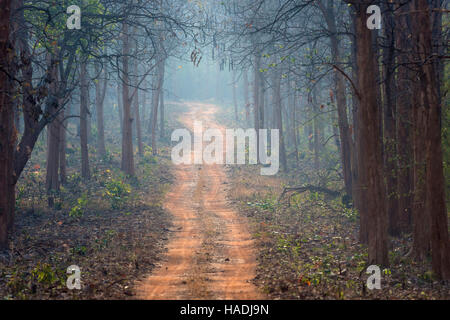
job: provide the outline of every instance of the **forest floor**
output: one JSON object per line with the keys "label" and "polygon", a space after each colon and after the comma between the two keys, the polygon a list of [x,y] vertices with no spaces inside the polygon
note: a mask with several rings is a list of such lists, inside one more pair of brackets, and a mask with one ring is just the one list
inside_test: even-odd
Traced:
{"label": "forest floor", "polygon": [[[89,188],[89,198],[81,196],[79,201],[75,198],[74,203],[81,203],[80,208],[79,216],[69,215],[73,210],[63,207],[57,211],[37,205],[34,209],[17,212],[14,234],[11,238],[11,247],[9,251],[0,255],[0,297],[4,299],[124,299],[133,297],[135,293],[132,289],[132,285],[137,278],[143,274],[150,272],[163,252],[170,222],[168,216],[161,206],[160,201],[164,191],[166,181],[160,180],[169,178],[171,173],[164,169],[164,165],[158,165],[159,172],[155,172],[152,177],[156,182],[143,189],[133,187],[134,199],[118,208],[111,208],[103,195],[99,194],[96,190],[104,190],[101,185],[102,178],[93,178]],[[67,268],[72,265],[78,265],[81,271],[81,290],[69,290],[66,285]],[[65,187],[71,189],[69,185]]]}
{"label": "forest floor", "polygon": [[339,198],[334,199],[312,192],[307,192],[278,200],[285,186],[302,186],[298,172],[291,174],[295,177],[284,175],[280,177],[260,176],[258,168],[247,166],[234,166],[227,171],[231,182],[230,200],[240,213],[247,217],[258,252],[258,265],[254,282],[270,299],[444,299],[450,299],[450,284],[434,280],[430,260],[419,264],[408,255],[412,244],[412,234],[406,234],[400,238],[390,238],[390,267],[381,269],[381,289],[368,290],[366,284],[369,274],[366,274],[367,266],[367,247],[358,243],[358,216],[356,212],[344,206]]}
{"label": "forest floor", "polygon": [[[311,176],[317,175],[321,181],[329,180],[327,187],[339,190],[340,179],[331,177],[332,170],[324,170],[318,173],[308,165],[308,155],[300,160],[299,170],[272,176],[261,176],[259,166],[189,165],[174,167],[175,184],[166,196],[164,208],[172,214],[173,224],[169,237],[168,251],[156,270],[136,283],[137,298],[146,299],[450,299],[450,286],[434,279],[429,261],[417,263],[408,256],[412,240],[410,234],[391,239],[390,255],[391,267],[382,269],[381,290],[367,290],[367,248],[358,242],[358,214],[352,209],[343,204],[340,198],[334,198],[311,192],[294,195],[288,200],[279,198],[285,186],[296,186],[311,182]],[[204,128],[218,128],[224,130],[223,123],[232,128],[237,126],[229,115],[215,105],[195,103],[185,103],[191,111],[182,114],[179,121],[187,128],[192,130],[193,120],[202,121]]]}
{"label": "forest floor", "polygon": [[[167,254],[160,266],[154,273],[137,284],[138,297],[145,299],[261,299],[265,297],[252,282],[256,275],[256,253],[246,219],[237,213],[230,205],[226,197],[229,190],[229,182],[223,165],[177,165],[174,170],[175,184],[166,196],[165,207],[173,216],[173,225]],[[196,103],[186,103],[189,108],[181,117],[180,122],[193,132],[193,120],[202,121],[204,128],[217,128],[224,132],[224,128],[215,121],[214,116],[218,109],[215,105]]]}
{"label": "forest floor", "polygon": [[[68,126],[67,162],[68,170],[67,182],[62,186],[60,192],[54,194],[55,208],[48,208],[45,186],[45,174],[46,144],[45,139],[39,139],[31,159],[18,183],[16,206],[15,226],[10,238],[10,249],[0,253],[0,299],[134,299],[136,295],[133,286],[136,280],[154,268],[164,252],[171,223],[169,214],[162,207],[164,197],[173,181],[170,158],[170,150],[166,141],[160,145],[157,156],[153,156],[151,148],[146,147],[143,154],[135,157],[136,177],[125,176],[120,169],[120,128],[110,128],[106,135],[108,151],[103,159],[96,156],[95,143],[90,144],[91,177],[87,182],[79,175],[80,159],[79,144],[75,126]],[[69,290],[65,284],[68,277],[67,268],[76,264],[81,270],[81,290]]]}
{"label": "forest floor", "polygon": [[[142,156],[136,156],[137,178],[127,177],[120,172],[120,150],[112,148],[104,159],[91,158],[92,176],[88,183],[79,176],[79,149],[76,136],[68,143],[68,181],[55,196],[55,208],[48,208],[45,187],[45,146],[45,140],[40,140],[34,151],[32,159],[18,183],[15,226],[9,251],[0,253],[0,299],[450,299],[450,286],[434,279],[429,261],[419,264],[408,256],[412,241],[410,234],[391,239],[390,256],[391,266],[382,270],[381,290],[366,289],[367,248],[358,243],[358,213],[343,204],[340,198],[332,198],[313,192],[307,192],[279,200],[284,187],[308,184],[319,184],[335,190],[341,189],[341,179],[334,170],[327,169],[327,161],[334,167],[333,158],[323,160],[324,169],[318,172],[309,165],[311,156],[302,152],[295,170],[275,176],[260,176],[259,166],[189,165],[174,166],[170,161],[170,150],[167,136],[156,157],[148,147]],[[210,103],[171,103],[168,108],[168,132],[181,126],[192,130],[193,120],[202,121],[204,128],[236,127],[231,115]],[[81,268],[81,290],[69,290],[66,285],[67,269],[72,264]],[[120,146],[120,136],[108,134],[109,146]]]}
{"label": "forest floor", "polygon": [[[280,198],[285,187],[312,185],[319,185],[332,190],[343,190],[342,178],[336,169],[339,159],[327,154],[321,160],[322,169],[316,170],[313,166],[313,154],[303,149],[299,154],[298,163],[294,157],[290,157],[290,172],[281,171],[275,176],[261,176],[259,166],[250,165],[238,166],[224,166],[229,181],[227,195],[228,203],[241,217],[245,217],[256,249],[257,257],[256,277],[252,281],[268,299],[450,299],[450,283],[443,283],[434,278],[430,260],[419,263],[411,258],[412,236],[410,232],[390,239],[390,267],[381,268],[381,289],[368,290],[367,285],[367,247],[359,243],[358,238],[359,214],[340,198],[309,191]],[[217,121],[231,128],[245,126],[244,122],[236,125],[233,115],[220,109],[216,115]]]}

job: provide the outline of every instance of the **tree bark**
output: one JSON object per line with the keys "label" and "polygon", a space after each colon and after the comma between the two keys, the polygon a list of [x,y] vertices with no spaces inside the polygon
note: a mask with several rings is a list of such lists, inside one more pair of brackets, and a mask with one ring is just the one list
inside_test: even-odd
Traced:
{"label": "tree bark", "polygon": [[246,69],[244,72],[243,78],[244,76],[244,92],[245,110],[246,124],[249,125],[250,123],[250,108],[249,91],[249,87],[248,72]]}
{"label": "tree bark", "polygon": [[[336,95],[336,100],[338,115],[338,123],[340,138],[340,145],[337,147],[340,149],[342,165],[345,187],[347,195],[352,196],[353,186],[352,188],[351,147],[351,139],[348,122],[346,101],[344,80],[342,74],[335,69],[334,78],[334,83]],[[339,43],[333,2],[332,0],[328,0],[326,9],[319,0],[319,2],[326,20],[330,35],[330,40],[332,59],[334,65],[341,67],[341,61]]]}
{"label": "tree bark", "polygon": [[64,108],[61,112],[60,132],[59,153],[59,170],[60,184],[63,185],[65,184],[67,180],[66,178],[67,174],[66,167],[66,125],[67,121],[65,119],[64,121],[65,115]]}
{"label": "tree bark", "polygon": [[233,68],[232,75],[232,92],[234,108],[235,120],[237,124],[238,121],[238,108],[236,90],[237,85],[236,80],[236,72]]}
{"label": "tree bark", "polygon": [[383,103],[384,113],[384,161],[386,181],[387,197],[387,208],[389,223],[389,234],[397,237],[400,233],[400,223],[397,190],[397,161],[396,112],[395,89],[396,85],[395,80],[395,57],[394,53],[395,47],[395,20],[393,14],[393,8],[392,4],[385,4],[383,8],[385,12],[383,16],[384,32],[384,36],[385,40],[383,54],[383,93],[384,99]]}
{"label": "tree bark", "polygon": [[164,94],[164,89],[162,86],[160,93],[160,109],[161,113],[160,118],[160,138],[164,138],[165,136],[165,113]]}
{"label": "tree bark", "polygon": [[156,131],[158,115],[158,108],[160,100],[159,96],[160,96],[162,84],[164,76],[165,68],[165,60],[161,60],[157,62],[158,64],[157,76],[155,84],[157,86],[154,88],[152,106],[152,126],[151,130],[152,134],[152,151],[155,156],[157,154],[156,135]]}
{"label": "tree bark", "polygon": [[88,112],[88,87],[87,70],[87,66],[86,62],[81,62],[80,83],[80,135],[81,157],[81,173],[82,177],[86,180],[90,179],[89,157],[88,150]]}
{"label": "tree bark", "polygon": [[[139,84],[138,78],[137,77],[135,83],[136,89],[136,91],[133,98],[135,118],[136,135],[138,147],[138,153],[141,157],[143,154],[143,149],[142,134],[141,125],[140,114],[139,103],[140,105],[139,96],[140,90],[136,88],[140,85]],[[136,77],[138,76],[138,66],[137,61],[135,58],[134,69],[134,73]]]}
{"label": "tree bark", "polygon": [[[107,88],[107,84],[106,73],[102,72],[105,77],[101,83],[98,79],[95,84],[96,94],[96,110],[97,130],[98,134],[97,141],[98,152],[100,157],[104,157],[106,154],[105,140],[104,125],[104,101],[106,93]],[[96,66],[96,73],[99,74],[100,72],[100,67],[98,63],[94,66]]]}
{"label": "tree bark", "polygon": [[49,87],[49,111],[50,115],[57,115],[55,119],[48,125],[47,138],[47,152],[46,175],[46,189],[48,197],[48,205],[51,209],[54,205],[54,194],[59,191],[59,168],[60,134],[61,130],[60,126],[61,122],[61,115],[57,114],[60,108],[59,105],[60,100],[57,96],[58,92],[57,84],[58,74],[57,64],[55,63],[56,55],[55,53],[53,54],[48,54],[48,60],[47,64],[53,80]]}
{"label": "tree bark", "polygon": [[368,263],[386,266],[389,264],[388,255],[387,221],[386,208],[386,198],[383,172],[382,143],[380,135],[379,110],[377,103],[377,83],[373,75],[376,74],[376,68],[372,43],[372,31],[367,28],[366,23],[367,17],[366,12],[369,4],[365,2],[356,6],[356,42],[357,50],[356,61],[358,69],[358,89],[361,94],[360,105],[357,112],[360,135],[360,143],[357,144],[359,156],[360,175],[359,178],[362,184],[361,199],[365,204],[366,211],[359,214],[366,216],[368,239]]}
{"label": "tree bark", "polygon": [[275,128],[279,130],[279,139],[280,149],[279,153],[280,157],[280,161],[283,169],[286,173],[288,170],[287,165],[285,148],[283,131],[282,112],[281,86],[281,75],[279,69],[274,71],[273,81],[272,85],[273,85],[274,104],[275,114],[275,124],[276,124]]}
{"label": "tree bark", "polygon": [[130,47],[128,31],[128,26],[125,22],[123,25],[123,34],[122,39],[123,43],[122,70],[122,78],[123,79],[122,86],[123,119],[122,148],[122,154],[121,169],[127,174],[131,176],[135,175],[133,150],[132,127],[132,122],[133,122],[131,110],[131,103],[129,95],[129,65]]}
{"label": "tree bark", "polygon": [[430,20],[430,11],[426,0],[414,0],[413,37],[415,44],[415,51],[420,62],[418,64],[420,92],[420,102],[426,110],[427,125],[426,140],[426,200],[425,209],[429,217],[431,217],[431,235],[432,263],[433,270],[437,277],[446,280],[450,280],[450,248],[448,232],[448,220],[445,199],[445,183],[443,171],[441,136],[441,105],[437,88],[439,85],[437,73],[435,69],[435,64],[428,59],[433,54],[432,43],[432,30]]}
{"label": "tree bark", "polygon": [[[253,64],[254,69],[253,76],[254,74],[253,85],[253,95],[254,129],[258,132],[259,132],[260,126],[260,113],[259,109],[260,107],[260,85],[259,76],[260,70],[259,72],[260,66],[260,55],[257,51],[254,56],[254,62],[253,60],[254,66]],[[259,160],[259,134],[257,134],[257,156]]]}
{"label": "tree bark", "polygon": [[119,78],[117,81],[117,90],[118,112],[120,128],[120,133],[123,134],[123,105],[122,92],[121,81]]}
{"label": "tree bark", "polygon": [[4,69],[8,70],[12,57],[8,50],[11,50],[10,35],[10,16],[11,0],[0,0],[0,69],[0,102],[0,192],[2,196],[0,198],[0,249],[6,249],[8,242],[8,230],[12,223],[11,221],[14,213],[15,187],[12,175],[13,171],[15,138],[14,131],[14,112],[12,103],[10,90],[12,86]]}
{"label": "tree bark", "polygon": [[411,39],[410,32],[411,28],[409,15],[410,7],[409,3],[400,6],[397,11],[398,15],[396,18],[398,25],[396,29],[396,46],[400,52],[397,58],[397,95],[396,99],[397,107],[397,142],[398,174],[398,187],[397,191],[398,195],[399,224],[400,230],[406,232],[410,229],[412,209],[412,165],[411,161],[412,157],[412,142],[410,138],[411,134],[410,126],[412,122],[410,115],[412,114],[412,84],[411,80],[413,77],[408,64],[411,59]]}

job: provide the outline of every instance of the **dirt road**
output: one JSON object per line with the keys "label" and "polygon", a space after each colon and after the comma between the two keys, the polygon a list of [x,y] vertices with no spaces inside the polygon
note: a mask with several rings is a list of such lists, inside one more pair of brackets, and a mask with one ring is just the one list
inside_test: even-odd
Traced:
{"label": "dirt road", "polygon": [[[170,230],[171,236],[166,257],[161,266],[142,282],[138,289],[138,297],[142,299],[264,299],[264,297],[251,282],[255,275],[256,259],[252,241],[245,218],[240,216],[228,203],[226,198],[228,184],[224,165],[180,165],[175,168],[176,183],[167,195],[165,207],[173,216],[174,227]],[[213,119],[218,107],[208,104],[187,104],[187,112],[181,116],[181,122],[192,131],[194,120],[203,121],[203,128],[217,128],[225,130]]]}

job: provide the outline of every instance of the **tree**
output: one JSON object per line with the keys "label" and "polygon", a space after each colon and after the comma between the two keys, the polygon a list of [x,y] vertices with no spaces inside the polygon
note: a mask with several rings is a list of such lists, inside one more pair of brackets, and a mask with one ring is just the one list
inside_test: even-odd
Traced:
{"label": "tree", "polygon": [[10,66],[12,57],[11,53],[10,30],[10,18],[11,0],[0,0],[0,34],[0,89],[0,119],[0,191],[2,195],[0,198],[0,249],[7,248],[8,228],[9,221],[12,217],[14,209],[15,195],[14,185],[12,177],[14,158],[14,147],[15,143],[14,126],[14,113],[9,89],[11,88],[11,80],[8,76],[8,66]]}
{"label": "tree", "polygon": [[426,192],[426,198],[425,205],[426,217],[430,218],[431,237],[432,264],[434,273],[440,278],[446,280],[450,280],[450,252],[448,230],[448,220],[445,199],[443,167],[442,157],[441,134],[440,115],[441,117],[441,105],[437,89],[439,85],[437,73],[435,69],[435,65],[429,58],[433,55],[432,42],[432,31],[428,4],[426,0],[413,0],[414,17],[413,22],[412,35],[415,45],[414,51],[419,62],[417,63],[419,80],[419,102],[424,109],[426,122],[426,140],[425,144],[426,166],[426,174],[425,178]]}
{"label": "tree", "polygon": [[396,86],[395,75],[395,20],[393,14],[393,4],[384,4],[384,10],[383,21],[384,27],[383,58],[383,94],[384,98],[383,102],[384,130],[384,162],[386,179],[387,203],[387,208],[389,223],[389,234],[395,236],[400,235],[400,221],[398,204],[397,185],[398,187],[397,178],[398,171],[397,168],[397,135],[396,137],[397,127],[396,123],[397,113],[395,91]]}
{"label": "tree", "polygon": [[96,97],[96,110],[97,115],[96,117],[97,123],[98,141],[97,139],[98,151],[99,155],[102,157],[106,155],[105,139],[104,126],[104,102],[107,89],[107,80],[105,71],[100,72],[100,67],[101,67],[99,63],[95,63],[95,73],[98,75],[103,74],[104,78],[102,82],[100,79],[95,81]]}
{"label": "tree", "polygon": [[358,146],[360,173],[361,200],[365,203],[365,211],[360,212],[360,216],[366,216],[368,243],[368,257],[369,263],[381,265],[389,265],[388,254],[387,222],[386,207],[385,203],[386,197],[383,173],[382,143],[380,135],[379,110],[377,103],[377,84],[374,76],[376,67],[372,45],[372,31],[367,28],[366,23],[367,17],[366,12],[370,2],[366,1],[355,6],[356,14],[355,24],[356,30],[356,42],[357,50],[356,61],[358,69],[358,87],[360,99],[360,106],[357,111],[360,139]]}
{"label": "tree", "polygon": [[131,110],[131,101],[129,93],[129,85],[130,81],[129,74],[129,65],[130,47],[128,30],[128,26],[127,22],[124,22],[122,32],[122,46],[123,50],[122,59],[122,97],[123,111],[122,154],[121,169],[127,174],[131,176],[135,174],[133,149],[132,128],[132,122],[133,120]]}
{"label": "tree", "polygon": [[341,56],[339,47],[339,43],[336,24],[334,4],[332,0],[328,0],[326,8],[322,1],[318,1],[318,4],[324,16],[327,23],[329,33],[332,58],[333,64],[336,69],[334,75],[334,83],[336,95],[336,101],[338,113],[338,122],[340,137],[340,147],[344,180],[347,195],[351,196],[353,192],[352,190],[351,159],[351,140],[348,122],[344,80],[341,70]]}
{"label": "tree", "polygon": [[86,180],[90,179],[89,157],[88,148],[88,128],[87,124],[88,112],[88,85],[87,64],[86,60],[81,62],[80,79],[80,135],[81,157],[81,176]]}

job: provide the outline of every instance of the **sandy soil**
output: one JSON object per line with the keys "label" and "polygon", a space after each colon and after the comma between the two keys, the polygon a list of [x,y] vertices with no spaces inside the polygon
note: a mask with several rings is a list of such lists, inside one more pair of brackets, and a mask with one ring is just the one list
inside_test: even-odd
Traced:
{"label": "sandy soil", "polygon": [[[138,298],[144,299],[264,299],[264,296],[251,281],[255,276],[256,256],[246,219],[238,214],[229,204],[226,197],[229,187],[224,165],[180,165],[175,168],[175,183],[172,189],[167,195],[165,207],[173,215],[173,226],[166,256],[159,268],[138,284]],[[210,104],[190,103],[187,107],[187,112],[182,115],[180,120],[188,129],[193,130],[193,120],[203,121],[203,131],[207,128],[217,128],[225,130],[213,119],[218,107]]]}

